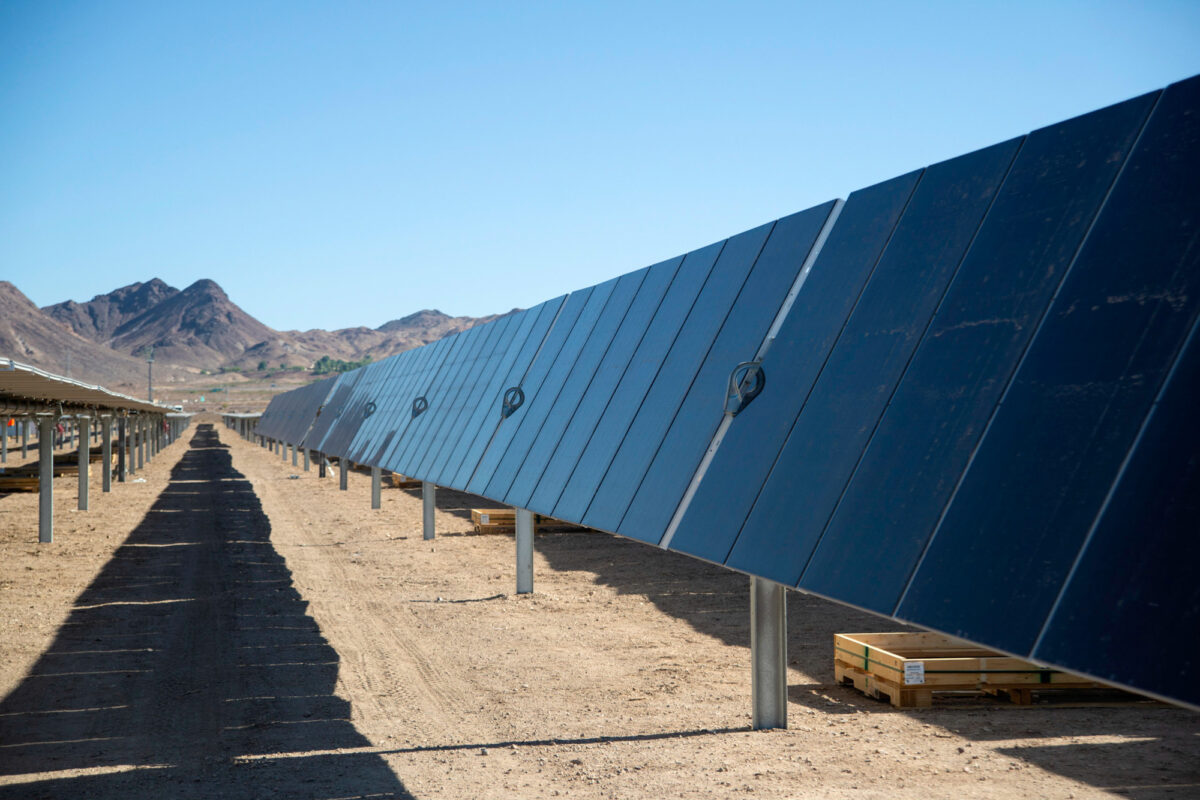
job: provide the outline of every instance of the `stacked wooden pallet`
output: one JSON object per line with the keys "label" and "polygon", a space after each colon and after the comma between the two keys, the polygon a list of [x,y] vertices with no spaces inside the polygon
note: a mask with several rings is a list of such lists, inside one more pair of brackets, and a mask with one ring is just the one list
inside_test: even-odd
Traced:
{"label": "stacked wooden pallet", "polygon": [[930,707],[935,693],[962,693],[997,695],[1019,705],[1032,704],[1035,693],[1066,690],[1109,688],[1102,683],[999,653],[950,636],[934,633],[900,633],[834,634],[835,676],[839,683],[851,685],[868,696],[888,700],[896,707]]}
{"label": "stacked wooden pallet", "polygon": [[[487,509],[472,509],[471,514],[474,530],[478,533],[509,533],[515,531],[516,519],[516,511],[511,508],[491,508]],[[584,531],[590,529],[550,517],[534,514],[534,526],[535,532],[555,532]]]}
{"label": "stacked wooden pallet", "polygon": [[[8,470],[0,470],[0,492],[37,492],[40,487],[40,463],[36,461]],[[53,477],[78,476],[78,452],[56,456],[53,465]],[[103,452],[93,451],[89,455],[89,462],[94,464],[103,460]],[[110,461],[110,470],[115,462],[115,454]]]}

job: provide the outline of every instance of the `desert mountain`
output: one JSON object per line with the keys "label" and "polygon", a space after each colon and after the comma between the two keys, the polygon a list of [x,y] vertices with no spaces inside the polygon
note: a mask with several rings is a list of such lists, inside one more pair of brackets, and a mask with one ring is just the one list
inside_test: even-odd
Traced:
{"label": "desert mountain", "polygon": [[0,356],[36,366],[54,373],[138,394],[145,388],[146,364],[81,336],[44,313],[10,282],[0,280]]}
{"label": "desert mountain", "polygon": [[238,358],[249,348],[263,341],[278,337],[278,333],[252,317],[231,301],[225,292],[213,281],[205,279],[196,282],[123,323],[116,329],[110,343],[114,350],[129,354],[139,354],[152,346],[155,359],[177,364],[202,368],[224,365]]}
{"label": "desert mountain", "polygon": [[[43,320],[111,349],[144,365],[145,351],[152,346],[156,363],[180,365],[193,371],[235,367],[252,372],[264,363],[273,369],[283,365],[306,367],[324,356],[345,361],[378,360],[497,318],[453,317],[429,308],[388,322],[376,329],[357,327],[338,330],[277,331],[260,322],[236,305],[213,280],[200,280],[181,291],[156,278],[145,283],[135,283],[96,297],[86,303],[64,302],[41,309]],[[31,322],[16,326],[21,330]]]}
{"label": "desert mountain", "polygon": [[69,327],[81,336],[102,344],[108,344],[121,326],[175,295],[179,294],[179,290],[156,278],[146,283],[138,282],[95,297],[85,303],[78,303],[70,300],[47,307],[41,310],[59,322]]}

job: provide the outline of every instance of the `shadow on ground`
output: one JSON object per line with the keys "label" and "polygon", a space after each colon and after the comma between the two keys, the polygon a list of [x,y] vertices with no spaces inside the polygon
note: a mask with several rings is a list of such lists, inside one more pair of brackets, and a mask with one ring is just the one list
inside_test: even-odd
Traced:
{"label": "shadow on ground", "polygon": [[[0,798],[339,798],[346,797],[407,798],[411,796],[378,754],[330,752],[371,746],[352,726],[348,704],[333,694],[339,663],[291,582],[290,572],[270,541],[270,526],[250,483],[232,467],[230,455],[210,425],[201,425],[151,510],[81,596],[55,640],[21,684],[0,703],[0,783]],[[63,776],[62,771],[91,769],[90,774]]]}
{"label": "shadow on ground", "polygon": [[[913,714],[923,721],[980,742],[1007,742],[998,752],[1107,791],[1142,800],[1200,796],[1200,714],[1163,705],[1104,708],[1019,708],[997,699],[978,699],[927,710],[900,710],[834,683],[832,637],[836,633],[914,630],[896,622],[810,595],[788,592],[788,656],[790,664],[819,682],[790,684],[788,695],[793,714],[805,707],[827,714]],[[592,572],[595,582],[622,593],[644,595],[663,612],[687,622],[696,630],[730,644],[749,648],[749,581],[747,576],[682,555],[601,533],[547,533],[536,536],[536,548],[555,570]],[[1137,741],[1082,742],[1047,746],[1041,743],[1045,737],[1111,736],[1117,734]],[[749,655],[747,651],[747,718],[750,712]]]}

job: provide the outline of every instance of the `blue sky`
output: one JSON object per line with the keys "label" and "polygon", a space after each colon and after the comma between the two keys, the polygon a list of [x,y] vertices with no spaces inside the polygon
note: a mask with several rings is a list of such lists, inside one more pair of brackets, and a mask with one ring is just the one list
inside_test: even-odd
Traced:
{"label": "blue sky", "polygon": [[617,3],[60,3],[0,1],[0,272],[40,305],[91,296],[154,276],[180,287],[212,277],[248,312],[278,329],[376,325],[424,307],[475,316],[523,306],[624,273],[887,178],[1200,73],[1200,3]]}

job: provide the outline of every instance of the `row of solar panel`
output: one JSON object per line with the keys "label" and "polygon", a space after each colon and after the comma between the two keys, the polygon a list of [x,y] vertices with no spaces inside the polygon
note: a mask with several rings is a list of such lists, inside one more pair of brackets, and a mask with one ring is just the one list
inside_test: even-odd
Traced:
{"label": "row of solar panel", "polygon": [[[853,193],[844,204],[829,203],[275,399],[258,426],[265,435],[662,546],[920,625],[1195,704],[1200,644],[1170,640],[1170,658],[1146,657],[1171,631],[1193,629],[1200,620],[1200,584],[1190,574],[1200,530],[1199,442],[1194,410],[1200,372],[1195,333],[1200,297],[1200,77]],[[734,417],[724,411],[732,369],[746,361],[761,361],[762,392]]]}

